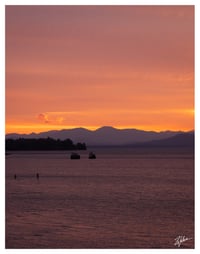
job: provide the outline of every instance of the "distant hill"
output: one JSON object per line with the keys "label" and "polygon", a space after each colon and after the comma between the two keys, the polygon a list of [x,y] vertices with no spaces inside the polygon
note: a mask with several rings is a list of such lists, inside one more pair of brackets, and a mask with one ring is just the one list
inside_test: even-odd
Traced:
{"label": "distant hill", "polygon": [[143,142],[135,144],[131,144],[134,146],[153,147],[194,147],[194,132],[187,132],[189,133],[184,133],[176,134],[176,135],[165,139],[159,140],[155,140],[147,142]]}
{"label": "distant hill", "polygon": [[33,139],[34,138],[46,138],[50,137],[50,138],[63,140],[67,139],[71,139],[76,143],[80,142],[81,143],[86,143],[87,146],[105,146],[128,145],[135,144],[137,143],[153,141],[165,139],[172,137],[178,134],[184,134],[184,132],[166,131],[160,132],[150,131],[146,131],[135,129],[118,129],[111,127],[107,127],[105,126],[93,131],[83,128],[68,129],[62,130],[57,130],[45,132],[38,133],[38,134],[34,133],[28,134],[18,134],[14,133],[6,135],[6,139],[10,138],[14,139],[23,138]]}

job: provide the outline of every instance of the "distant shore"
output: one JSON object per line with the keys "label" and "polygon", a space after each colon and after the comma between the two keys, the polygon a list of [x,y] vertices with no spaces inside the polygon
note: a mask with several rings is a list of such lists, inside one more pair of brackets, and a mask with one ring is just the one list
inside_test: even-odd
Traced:
{"label": "distant shore", "polygon": [[66,139],[62,141],[58,139],[57,140],[50,138],[30,139],[20,138],[18,139],[6,139],[6,153],[9,154],[7,151],[14,151],[12,150],[19,151],[19,150],[22,151],[22,150],[29,151],[33,150],[38,151],[45,151],[52,150],[50,151],[57,150],[87,150],[86,144],[84,143],[76,143],[75,145],[71,139]]}

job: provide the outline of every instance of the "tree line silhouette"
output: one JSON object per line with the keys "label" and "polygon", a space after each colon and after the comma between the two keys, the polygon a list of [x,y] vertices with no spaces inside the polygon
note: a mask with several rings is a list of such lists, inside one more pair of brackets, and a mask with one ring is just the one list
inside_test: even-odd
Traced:
{"label": "tree line silhouette", "polygon": [[62,141],[63,140],[57,139],[57,140],[47,137],[49,138],[29,139],[22,138],[16,139],[6,139],[6,144],[5,142],[6,150],[6,151],[15,150],[86,150],[87,148],[85,143],[76,143],[75,145],[71,139],[66,139]]}

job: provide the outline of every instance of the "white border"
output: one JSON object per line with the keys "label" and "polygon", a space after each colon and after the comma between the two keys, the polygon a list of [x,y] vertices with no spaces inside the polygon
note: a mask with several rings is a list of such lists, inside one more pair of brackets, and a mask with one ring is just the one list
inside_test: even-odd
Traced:
{"label": "white border", "polygon": [[[75,253],[79,252],[84,253],[120,253],[124,252],[129,253],[176,253],[180,252],[187,253],[194,253],[200,250],[200,245],[198,241],[199,233],[199,217],[200,211],[198,198],[199,190],[199,172],[200,168],[198,168],[199,164],[199,154],[200,148],[198,143],[200,139],[199,134],[199,125],[200,121],[199,112],[199,100],[198,95],[200,94],[199,73],[198,69],[200,65],[199,58],[199,50],[198,50],[200,43],[199,35],[200,13],[200,2],[196,0],[174,0],[153,1],[143,0],[138,1],[117,0],[113,1],[103,0],[99,1],[77,0],[38,0],[10,0],[5,1],[1,0],[0,3],[0,39],[0,50],[1,62],[0,60],[1,69],[0,82],[1,80],[0,89],[1,98],[0,103],[1,107],[0,114],[1,123],[0,128],[1,162],[0,176],[1,196],[0,223],[1,227],[0,246],[1,253],[5,252],[14,253],[35,253],[36,251],[40,253],[64,253],[68,252]],[[195,151],[195,190],[196,194],[195,203],[195,250],[179,249],[175,250],[161,249],[127,249],[129,250],[120,249],[110,250],[112,249],[104,250],[99,249],[95,250],[91,249],[84,250],[48,249],[50,250],[43,249],[39,250],[33,249],[28,250],[16,249],[15,250],[5,249],[5,169],[5,130],[5,60],[5,5],[95,5],[93,4],[104,5],[179,5],[195,5],[195,71],[196,69],[195,76],[195,134],[196,138]]]}
{"label": "white border", "polygon": [[4,121],[5,117],[5,61],[4,63],[5,55],[5,14],[4,9],[2,5],[0,5],[0,36],[0,54],[1,58],[0,65],[1,69],[0,80],[0,96],[1,94],[0,106],[1,110],[0,111],[0,141],[0,147],[1,151],[0,156],[1,156],[0,161],[1,161],[0,180],[0,185],[1,191],[0,189],[1,196],[0,201],[1,199],[0,219],[0,223],[1,227],[0,231],[1,233],[0,237],[1,237],[0,247],[3,247],[5,235],[5,125]]}

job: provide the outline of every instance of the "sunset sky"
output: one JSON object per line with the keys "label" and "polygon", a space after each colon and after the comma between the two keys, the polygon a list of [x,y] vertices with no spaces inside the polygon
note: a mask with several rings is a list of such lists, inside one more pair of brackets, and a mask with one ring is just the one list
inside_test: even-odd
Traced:
{"label": "sunset sky", "polygon": [[134,128],[146,130],[194,130],[194,6],[7,6],[6,11],[6,133],[16,132],[21,133],[39,132],[48,130],[81,127],[93,129],[103,126],[113,126],[117,128]]}

